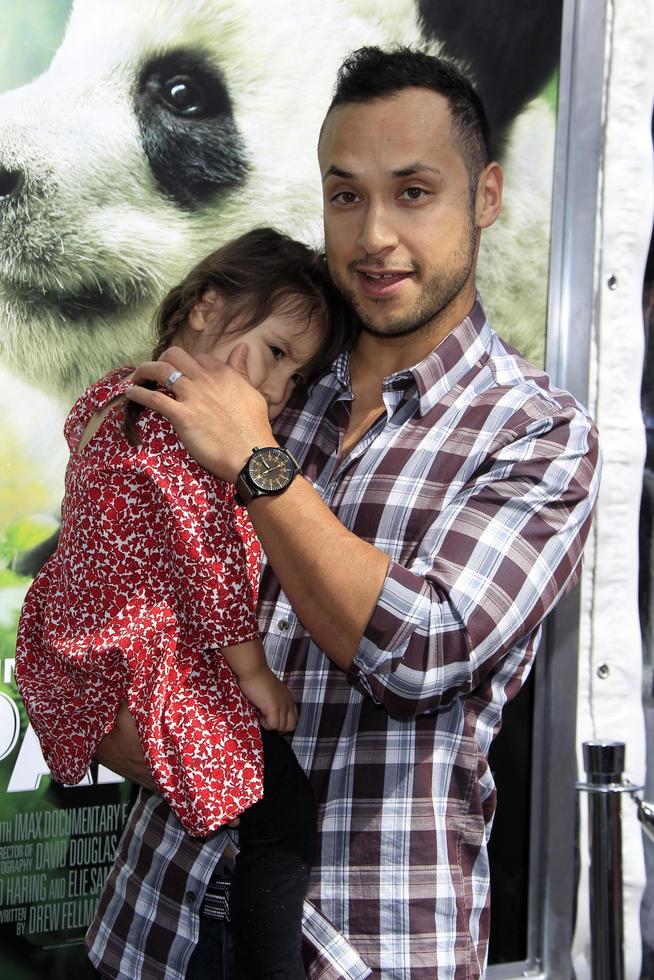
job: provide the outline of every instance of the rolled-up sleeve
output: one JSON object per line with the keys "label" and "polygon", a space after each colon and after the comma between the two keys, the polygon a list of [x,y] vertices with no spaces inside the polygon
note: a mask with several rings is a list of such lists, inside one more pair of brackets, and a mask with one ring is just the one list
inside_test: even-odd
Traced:
{"label": "rolled-up sleeve", "polygon": [[560,597],[578,581],[583,546],[588,533],[599,483],[599,450],[596,430],[581,408],[569,407],[556,414],[531,421],[520,430],[514,430],[500,450],[494,453],[441,505],[410,563],[391,561],[376,605],[365,630],[349,675],[350,681],[397,716],[427,713],[478,686],[508,653],[535,630]]}

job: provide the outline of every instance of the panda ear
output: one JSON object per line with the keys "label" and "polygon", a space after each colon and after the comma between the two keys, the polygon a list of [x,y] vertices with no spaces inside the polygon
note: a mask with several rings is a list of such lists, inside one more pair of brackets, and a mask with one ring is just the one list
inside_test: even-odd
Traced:
{"label": "panda ear", "polygon": [[217,314],[222,304],[219,292],[215,288],[210,288],[204,292],[200,301],[194,305],[188,317],[188,326],[193,330],[197,332],[202,332],[209,324],[214,322]]}

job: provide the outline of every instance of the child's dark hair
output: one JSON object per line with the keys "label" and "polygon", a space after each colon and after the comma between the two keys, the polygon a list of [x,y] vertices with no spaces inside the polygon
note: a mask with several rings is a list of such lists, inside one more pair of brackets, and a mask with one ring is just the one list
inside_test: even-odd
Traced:
{"label": "child's dark hair", "polygon": [[[206,256],[163,300],[154,316],[157,340],[152,356],[155,361],[167,349],[195,306],[210,288],[219,291],[221,306],[216,336],[227,330],[244,333],[261,323],[279,306],[311,323],[315,316],[324,320],[323,340],[319,349],[306,367],[307,377],[314,375],[329,364],[341,351],[353,342],[357,329],[357,318],[331,281],[324,255],[269,226],[251,230]],[[142,406],[130,401],[125,408],[125,432],[130,443],[136,447],[139,441],[136,425]]]}

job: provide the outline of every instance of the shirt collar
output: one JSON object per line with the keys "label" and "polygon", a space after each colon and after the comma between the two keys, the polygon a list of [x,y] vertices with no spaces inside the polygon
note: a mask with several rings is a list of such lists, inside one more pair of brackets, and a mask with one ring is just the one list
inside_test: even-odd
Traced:
{"label": "shirt collar", "polygon": [[351,393],[350,350],[347,350],[340,353],[337,357],[333,365],[332,374],[335,382],[342,392]]}
{"label": "shirt collar", "polygon": [[[388,392],[401,390],[406,391],[410,386],[415,385],[419,402],[419,415],[426,415],[474,366],[487,358],[492,333],[478,295],[468,315],[448,333],[446,337],[421,362],[386,377],[383,383],[383,391]],[[330,382],[344,394],[351,393],[350,354],[348,350],[339,355],[333,365]]]}
{"label": "shirt collar", "polygon": [[458,325],[454,327],[435,349],[422,361],[409,370],[415,379],[419,395],[420,407],[420,414],[424,415],[445,397],[475,365],[482,363],[488,358],[492,333],[478,296],[469,313]]}

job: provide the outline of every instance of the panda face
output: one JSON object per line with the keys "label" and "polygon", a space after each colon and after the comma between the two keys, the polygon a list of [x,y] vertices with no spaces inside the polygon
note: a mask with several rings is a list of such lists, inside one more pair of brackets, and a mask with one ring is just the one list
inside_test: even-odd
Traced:
{"label": "panda face", "polygon": [[218,193],[234,189],[246,182],[248,169],[245,145],[237,127],[225,79],[208,61],[192,51],[175,51],[149,62],[143,67],[135,93],[134,110],[141,135],[143,148],[153,176],[160,190],[182,208],[192,209],[208,202]]}

